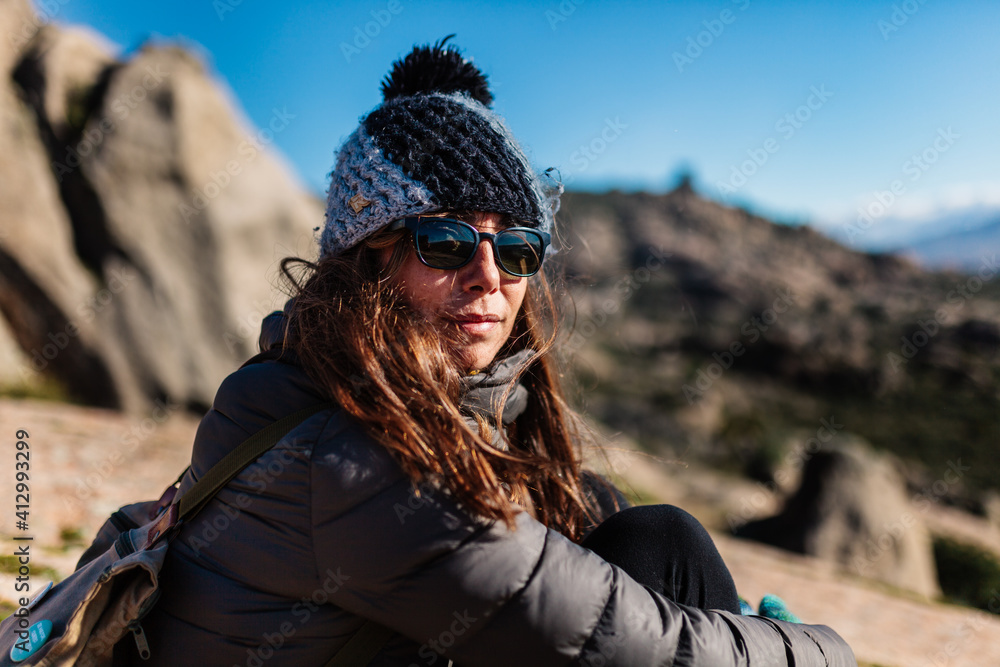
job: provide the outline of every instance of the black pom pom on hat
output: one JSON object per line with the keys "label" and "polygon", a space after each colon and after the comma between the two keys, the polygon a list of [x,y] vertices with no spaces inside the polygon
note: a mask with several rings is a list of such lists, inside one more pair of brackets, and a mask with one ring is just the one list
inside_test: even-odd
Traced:
{"label": "black pom pom on hat", "polygon": [[396,98],[436,92],[444,94],[461,91],[490,108],[494,99],[489,89],[486,76],[471,62],[462,57],[456,46],[444,46],[455,35],[451,34],[433,45],[415,47],[406,57],[395,62],[391,71],[382,82],[381,88],[384,100],[388,101]]}

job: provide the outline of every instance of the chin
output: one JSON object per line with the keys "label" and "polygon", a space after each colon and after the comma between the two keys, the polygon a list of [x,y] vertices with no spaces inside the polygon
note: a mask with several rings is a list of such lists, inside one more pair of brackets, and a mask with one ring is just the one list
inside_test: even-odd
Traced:
{"label": "chin", "polygon": [[459,354],[462,359],[463,365],[469,372],[482,370],[489,366],[495,358],[499,348],[492,346],[481,346],[477,345],[459,351]]}

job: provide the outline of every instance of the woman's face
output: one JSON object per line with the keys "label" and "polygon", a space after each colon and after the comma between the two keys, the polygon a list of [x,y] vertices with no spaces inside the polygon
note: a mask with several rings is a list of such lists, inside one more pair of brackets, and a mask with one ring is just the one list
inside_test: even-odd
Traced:
{"label": "woman's face", "polygon": [[[443,270],[426,267],[411,249],[395,277],[416,310],[443,328],[453,328],[465,334],[458,350],[466,369],[471,371],[484,369],[489,365],[509,338],[524,298],[527,286],[527,278],[514,276],[503,271],[497,266],[490,242],[483,240],[471,262],[458,269]],[[495,233],[504,228],[501,215],[493,213],[476,213],[473,217],[463,219],[483,232]]]}

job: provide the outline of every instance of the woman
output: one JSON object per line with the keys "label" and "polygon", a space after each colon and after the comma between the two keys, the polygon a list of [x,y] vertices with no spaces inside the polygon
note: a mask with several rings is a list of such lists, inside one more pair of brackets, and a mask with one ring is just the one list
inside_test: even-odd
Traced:
{"label": "woman", "polygon": [[296,287],[285,313],[266,320],[260,355],[225,380],[199,430],[182,492],[247,436],[280,417],[331,399],[336,406],[307,419],[231,482],[182,532],[169,552],[163,597],[143,623],[154,663],[322,665],[346,646],[362,651],[343,664],[412,665],[630,665],[855,664],[847,646],[829,629],[740,616],[733,581],[704,530],[688,515],[671,507],[617,509],[615,492],[579,467],[579,421],[563,400],[552,359],[554,301],[542,272],[561,186],[535,174],[502,120],[488,108],[493,100],[480,71],[443,42],[408,54],[383,83],[384,103],[367,115],[341,148],[331,181],[318,263],[284,267]]}

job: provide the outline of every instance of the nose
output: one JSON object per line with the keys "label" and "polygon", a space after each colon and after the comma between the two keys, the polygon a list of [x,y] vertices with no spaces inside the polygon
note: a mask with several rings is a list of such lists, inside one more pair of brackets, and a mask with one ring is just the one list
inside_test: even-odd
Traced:
{"label": "nose", "polygon": [[480,243],[472,260],[466,265],[460,269],[460,279],[463,290],[491,293],[499,289],[501,280],[500,269],[496,264],[492,247],[489,240],[484,239]]}

